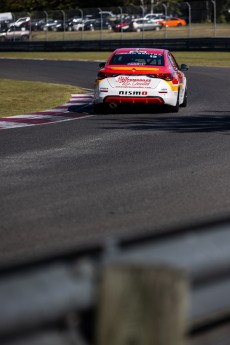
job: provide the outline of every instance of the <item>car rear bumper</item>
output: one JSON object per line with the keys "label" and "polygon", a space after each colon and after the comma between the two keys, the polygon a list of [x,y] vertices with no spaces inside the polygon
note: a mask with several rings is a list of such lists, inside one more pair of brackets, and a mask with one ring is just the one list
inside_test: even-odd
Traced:
{"label": "car rear bumper", "polygon": [[144,105],[153,104],[162,105],[164,104],[164,100],[160,97],[136,97],[112,96],[108,96],[104,98],[103,102],[107,104],[112,104],[110,103],[119,104],[146,104]]}

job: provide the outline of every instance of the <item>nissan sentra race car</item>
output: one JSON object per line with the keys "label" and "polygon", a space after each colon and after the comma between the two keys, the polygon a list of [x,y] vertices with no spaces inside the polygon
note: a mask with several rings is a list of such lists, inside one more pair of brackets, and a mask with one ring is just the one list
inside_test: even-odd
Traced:
{"label": "nissan sentra race car", "polygon": [[174,57],[170,51],[164,49],[144,48],[122,48],[114,51],[109,58],[106,63],[100,63],[100,70],[97,76],[94,92],[94,109],[95,113],[104,113],[116,108],[121,105],[130,104],[154,105],[167,106],[167,109],[173,112],[178,112],[180,107],[186,107],[187,103],[187,80],[183,71],[188,70],[188,66],[184,64],[178,65]]}

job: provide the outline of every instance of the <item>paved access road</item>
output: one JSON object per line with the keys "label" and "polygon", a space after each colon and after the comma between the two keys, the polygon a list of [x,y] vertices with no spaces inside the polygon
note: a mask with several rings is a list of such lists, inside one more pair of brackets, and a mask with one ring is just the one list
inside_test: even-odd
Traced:
{"label": "paved access road", "polygon": [[[230,147],[229,143],[230,125],[229,99],[230,81],[230,68],[191,67],[187,74],[189,85],[189,106],[176,114],[144,113],[118,114],[92,117],[60,123],[7,130],[2,130],[0,134],[0,196],[1,200],[0,215],[0,264],[4,265],[13,259],[29,258],[47,253],[81,246],[97,240],[104,241],[111,236],[131,236],[159,231],[207,220],[216,219],[230,215]],[[1,60],[1,77],[72,84],[92,88],[99,63],[81,62]]]}

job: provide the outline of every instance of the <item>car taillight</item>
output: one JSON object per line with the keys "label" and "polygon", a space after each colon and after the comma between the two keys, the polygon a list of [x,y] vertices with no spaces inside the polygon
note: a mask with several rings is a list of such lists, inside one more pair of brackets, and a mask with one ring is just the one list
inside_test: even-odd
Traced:
{"label": "car taillight", "polygon": [[98,73],[97,79],[100,80],[107,78],[114,77],[116,77],[120,74],[109,73],[101,71]]}
{"label": "car taillight", "polygon": [[159,74],[153,74],[149,75],[149,77],[161,79],[168,81],[172,81],[173,84],[178,84],[178,80],[175,73],[161,73]]}

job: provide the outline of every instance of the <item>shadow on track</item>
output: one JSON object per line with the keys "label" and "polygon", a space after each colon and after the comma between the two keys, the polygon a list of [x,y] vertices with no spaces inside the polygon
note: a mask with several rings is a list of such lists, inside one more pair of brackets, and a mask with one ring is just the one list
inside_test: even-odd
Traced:
{"label": "shadow on track", "polygon": [[215,132],[221,132],[226,133],[230,131],[230,113],[225,111],[224,112],[218,111],[207,112],[209,115],[200,114],[202,115],[190,116],[172,115],[168,116],[162,115],[145,116],[125,117],[109,118],[107,123],[106,120],[106,116],[103,120],[103,128],[112,130],[117,129],[124,129],[136,131],[142,131],[140,130],[151,131],[164,131],[180,133]]}
{"label": "shadow on track", "polygon": [[[186,115],[186,116],[178,114],[169,114],[162,109],[157,108],[150,116],[148,107],[144,113],[142,109],[134,109],[131,107],[122,112],[112,111],[105,115],[101,115],[103,119],[97,114],[97,121],[103,121],[103,129],[125,129],[137,131],[144,130],[165,131],[181,133],[194,132],[222,132],[226,133],[230,131],[230,112],[217,110],[206,110],[195,116]],[[92,104],[85,104],[78,106],[70,106],[68,110],[74,112],[92,114],[94,113]]]}

